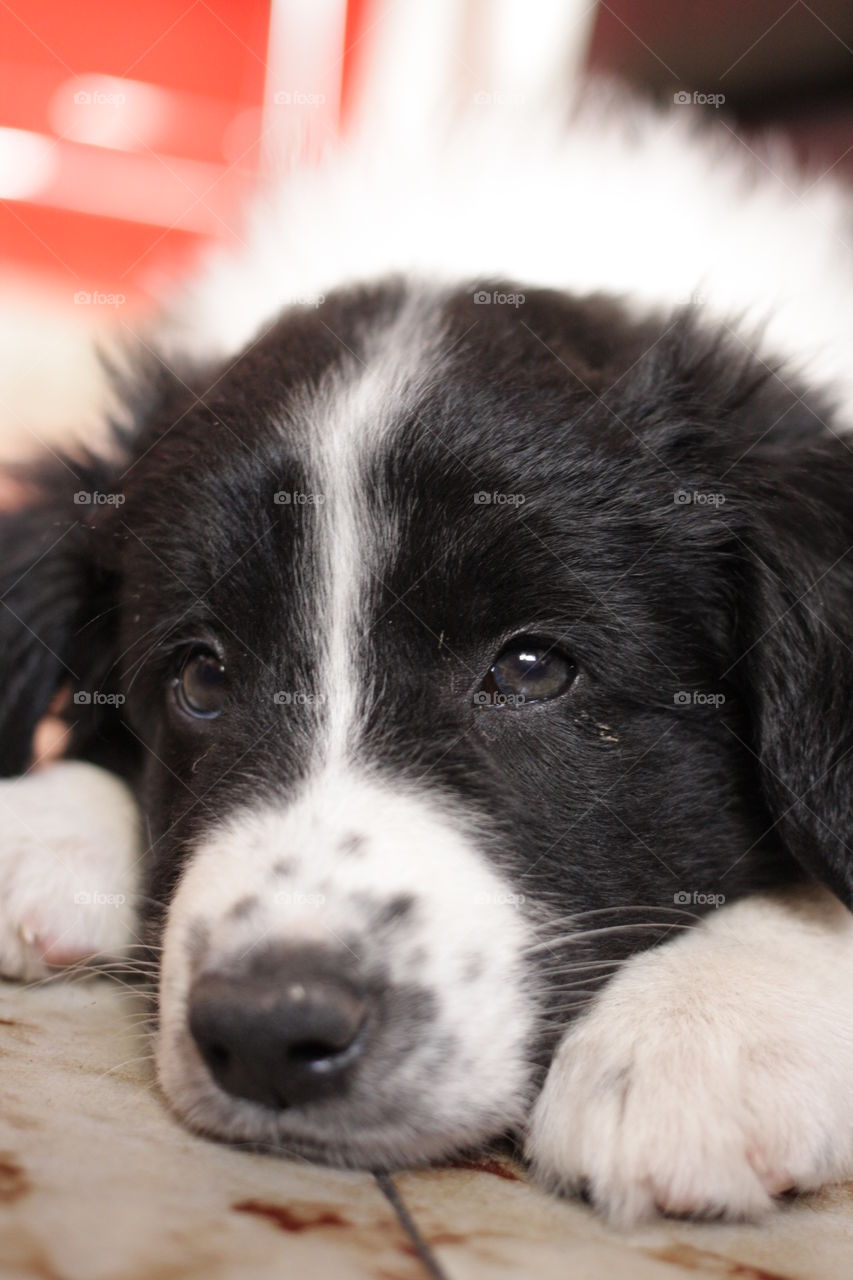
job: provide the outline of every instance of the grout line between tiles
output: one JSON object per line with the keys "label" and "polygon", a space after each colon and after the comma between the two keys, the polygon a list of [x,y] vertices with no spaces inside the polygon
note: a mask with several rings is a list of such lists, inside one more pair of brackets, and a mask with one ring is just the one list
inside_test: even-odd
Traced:
{"label": "grout line between tiles", "polygon": [[387,1200],[411,1242],[417,1256],[431,1280],[451,1280],[436,1258],[432,1249],[419,1230],[396,1186],[388,1174],[376,1172],[374,1177],[379,1188]]}

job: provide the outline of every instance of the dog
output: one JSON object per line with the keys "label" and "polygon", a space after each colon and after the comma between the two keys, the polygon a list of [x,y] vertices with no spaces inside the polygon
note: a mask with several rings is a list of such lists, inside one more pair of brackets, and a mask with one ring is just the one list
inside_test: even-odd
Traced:
{"label": "dog", "polygon": [[[738,143],[671,113],[592,98],[554,126],[477,118],[407,155],[369,156],[361,142],[291,183],[256,220],[246,253],[217,259],[114,373],[113,446],[43,459],[16,478],[21,498],[0,522],[0,744],[5,837],[0,854],[0,971],[27,980],[87,957],[141,954],[157,979],[156,1073],[167,1102],[192,1130],[309,1159],[378,1170],[440,1160],[509,1134],[524,1143],[535,1177],[558,1192],[582,1191],[616,1224],[654,1213],[757,1216],[781,1193],[853,1175],[853,863],[850,859],[853,485],[849,205],[840,188],[767,176]],[[62,688],[70,734],[66,758],[32,771],[32,734]]]}

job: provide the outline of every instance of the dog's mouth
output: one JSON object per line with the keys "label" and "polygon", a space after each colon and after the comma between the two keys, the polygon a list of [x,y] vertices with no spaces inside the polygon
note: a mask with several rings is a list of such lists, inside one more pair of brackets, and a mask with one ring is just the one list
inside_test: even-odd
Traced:
{"label": "dog's mouth", "polygon": [[266,1154],[323,1165],[380,1172],[431,1164],[480,1150],[499,1134],[520,1131],[522,1115],[515,1110],[519,1099],[506,1099],[500,1108],[478,1108],[473,1097],[467,1114],[444,1111],[440,1088],[433,1094],[424,1075],[421,1089],[379,1082],[373,1074],[345,1097],[332,1093],[309,1104],[297,1104],[235,1095],[226,1091],[200,1056],[187,1032],[168,1045],[159,1045],[158,1057],[159,1080],[169,1105],[187,1127],[206,1138]]}
{"label": "dog's mouth", "polygon": [[341,1167],[385,1171],[440,1162],[462,1153],[479,1150],[501,1133],[520,1130],[532,1092],[516,1083],[498,1089],[486,1074],[480,1081],[464,1044],[456,1043],[424,992],[408,989],[372,995],[352,985],[305,978],[248,995],[244,981],[208,973],[193,985],[183,1018],[164,1018],[157,1035],[158,1080],[171,1108],[189,1128],[205,1137],[296,1160]]}
{"label": "dog's mouth", "polygon": [[242,1150],[279,1158],[334,1168],[386,1173],[435,1165],[465,1155],[472,1155],[492,1144],[492,1134],[460,1144],[450,1134],[425,1136],[416,1146],[405,1131],[361,1135],[340,1133],[325,1138],[283,1133],[275,1139],[251,1137],[242,1138],[234,1134],[227,1134],[202,1122],[190,1123],[184,1115],[179,1116],[200,1137],[226,1145],[237,1146]]}

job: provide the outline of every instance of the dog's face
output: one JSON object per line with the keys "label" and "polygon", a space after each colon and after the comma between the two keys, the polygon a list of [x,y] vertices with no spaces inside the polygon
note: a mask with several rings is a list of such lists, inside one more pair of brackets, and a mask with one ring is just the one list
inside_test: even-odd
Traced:
{"label": "dog's face", "polygon": [[[845,893],[844,855],[809,824],[809,813],[826,827],[834,799],[822,792],[797,808],[799,753],[778,721],[822,694],[807,644],[833,645],[819,614],[849,596],[835,565],[812,596],[815,625],[791,599],[844,549],[848,459],[799,395],[700,331],[688,316],[632,324],[617,304],[507,288],[448,292],[394,284],[332,296],[319,310],[289,312],[233,363],[166,380],[117,470],[89,474],[108,500],[89,504],[68,540],[78,558],[77,600],[62,628],[77,666],[125,699],[108,724],[96,707],[78,733],[95,743],[108,732],[138,746],[141,800],[148,827],[146,910],[150,944],[163,946],[157,1057],[164,1091],[189,1122],[208,1132],[372,1167],[437,1156],[521,1123],[561,1028],[620,960],[713,903],[793,873],[792,853]],[[838,728],[813,729],[826,756],[836,750]],[[40,673],[35,708],[57,681]]]}

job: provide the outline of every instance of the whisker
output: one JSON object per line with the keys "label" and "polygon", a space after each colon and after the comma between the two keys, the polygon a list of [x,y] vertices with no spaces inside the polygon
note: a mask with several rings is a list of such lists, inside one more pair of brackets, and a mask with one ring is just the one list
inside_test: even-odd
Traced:
{"label": "whisker", "polygon": [[149,1053],[135,1057],[130,1058],[109,1068],[98,1075],[97,1079],[102,1080],[114,1072],[131,1065],[144,1062],[154,1062],[154,1053]]}
{"label": "whisker", "polygon": [[550,976],[563,973],[573,973],[582,974],[595,969],[610,969],[619,967],[624,961],[616,959],[607,960],[573,961],[569,963],[556,963],[549,965],[543,965],[541,972]]}
{"label": "whisker", "polygon": [[552,917],[548,924],[557,925],[572,923],[596,916],[623,912],[666,914],[684,916],[697,921],[703,918],[697,913],[689,911],[682,907],[668,906],[658,903],[654,904],[622,904],[581,910],[557,917]]}
{"label": "whisker", "polygon": [[626,933],[636,931],[669,930],[677,928],[686,929],[693,926],[679,924],[672,921],[660,921],[656,922],[647,922],[629,923],[603,927],[598,929],[578,931],[562,937],[547,939],[529,945],[526,949],[525,954],[530,955],[559,946],[581,943],[590,939],[618,933]]}

